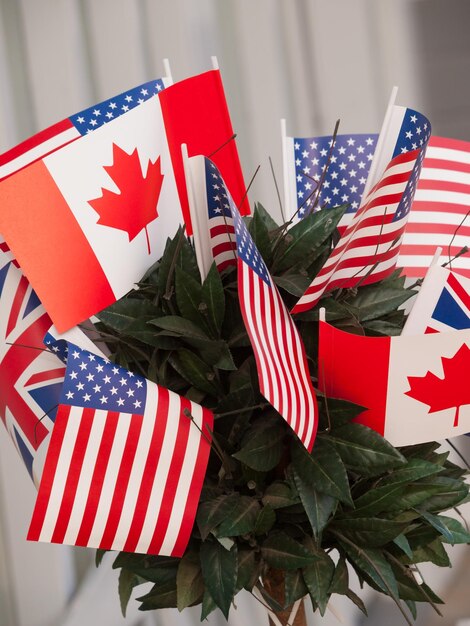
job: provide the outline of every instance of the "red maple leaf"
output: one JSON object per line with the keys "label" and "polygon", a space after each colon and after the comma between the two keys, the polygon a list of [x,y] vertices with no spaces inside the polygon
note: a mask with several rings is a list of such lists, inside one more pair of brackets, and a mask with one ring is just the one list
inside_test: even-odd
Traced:
{"label": "red maple leaf", "polygon": [[131,242],[144,228],[146,233],[148,249],[150,255],[150,244],[147,228],[148,224],[158,217],[157,206],[163,180],[160,163],[160,157],[153,163],[149,160],[146,176],[143,175],[137,148],[130,155],[114,143],[113,145],[113,165],[103,167],[119,188],[119,193],[102,188],[102,196],[88,202],[100,216],[97,223],[121,230],[126,231]]}
{"label": "red maple leaf", "polygon": [[452,358],[441,357],[444,374],[443,379],[428,371],[424,377],[411,376],[407,378],[411,389],[405,394],[430,406],[429,413],[455,407],[456,411],[453,426],[458,427],[459,411],[461,406],[470,404],[470,388],[467,381],[470,364],[470,348],[464,343]]}

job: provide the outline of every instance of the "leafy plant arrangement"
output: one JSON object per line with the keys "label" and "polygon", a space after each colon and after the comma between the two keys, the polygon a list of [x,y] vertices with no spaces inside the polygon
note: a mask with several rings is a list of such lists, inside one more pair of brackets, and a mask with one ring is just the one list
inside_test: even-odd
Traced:
{"label": "leafy plant arrangement", "polygon": [[[351,421],[362,408],[318,394],[320,418],[317,438],[311,456],[288,426],[260,394],[254,359],[238,306],[236,271],[232,268],[219,275],[214,265],[202,285],[193,249],[181,230],[167,245],[162,259],[144,276],[139,288],[101,313],[98,326],[118,363],[214,410],[215,418],[211,455],[191,540],[182,559],[120,553],[113,563],[120,571],[119,592],[124,613],[133,588],[146,581],[154,583],[150,591],[138,599],[141,611],[201,604],[201,621],[218,606],[227,618],[234,596],[243,588],[255,594],[286,624],[292,604],[306,595],[323,616],[332,594],[345,594],[366,614],[364,603],[348,586],[348,564],[361,581],[392,598],[409,624],[407,608],[414,618],[419,601],[436,605],[442,602],[415,572],[422,561],[450,567],[444,544],[469,543],[470,535],[458,521],[441,513],[466,501],[469,489],[464,480],[466,471],[451,462],[435,442],[396,449],[373,430]],[[248,220],[250,231],[288,307],[295,303],[329,255],[337,224],[345,207],[322,210],[291,227],[277,225],[260,204]],[[350,332],[378,335],[399,335],[406,316],[397,308],[414,293],[397,273],[382,282],[349,290],[337,290],[321,301],[329,321]],[[312,373],[316,375],[318,308],[296,317]]]}

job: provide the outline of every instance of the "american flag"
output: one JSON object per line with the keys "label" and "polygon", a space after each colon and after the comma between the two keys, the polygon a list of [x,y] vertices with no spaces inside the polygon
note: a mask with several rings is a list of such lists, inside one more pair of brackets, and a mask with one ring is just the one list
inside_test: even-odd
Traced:
{"label": "american flag", "polygon": [[236,249],[234,229],[230,203],[224,182],[218,169],[214,163],[202,156],[189,158],[185,156],[184,161],[186,184],[189,191],[189,206],[193,231],[193,238],[197,261],[201,276],[204,281],[214,261],[219,271],[236,264]]}
{"label": "american flag", "polygon": [[[251,237],[240,214],[214,165],[206,158],[207,195],[214,193],[211,182],[217,181],[217,193],[229,206],[233,219],[238,260],[238,288],[241,311],[255,356],[261,392],[294,430],[309,451],[312,448],[317,428],[317,407],[315,394],[311,382],[304,347],[300,336],[290,315],[285,306],[264,262]],[[203,157],[192,157],[197,160]],[[216,178],[211,175],[217,173]]]}
{"label": "american flag", "polygon": [[235,233],[229,200],[225,186],[220,174],[214,163],[207,159],[205,160],[206,174],[206,186],[208,221],[208,226],[212,255],[216,264],[217,268],[221,271],[228,266],[236,264],[236,258],[235,251],[236,247],[235,240]]}
{"label": "american flag", "polygon": [[291,312],[298,313],[312,308],[326,291],[336,288],[348,288],[380,281],[394,271],[409,213],[431,129],[429,122],[425,116],[413,110],[396,107],[398,115],[403,118],[397,133],[387,138],[385,149],[391,151],[391,158],[382,175],[369,194],[364,204],[356,213],[323,267],[294,307]]}
{"label": "american flag", "polygon": [[[339,224],[340,229],[348,224],[359,207],[376,147],[378,134],[340,134],[333,141],[333,135],[309,138],[287,138],[293,150],[292,156],[295,169],[291,174],[295,177],[293,188],[296,201],[294,205],[299,220],[309,214],[315,205],[317,209],[324,207],[332,207],[344,204],[349,205]],[[323,176],[323,180],[317,197],[317,187]]]}
{"label": "american flag", "polygon": [[93,131],[109,121],[125,113],[161,91],[165,86],[165,78],[147,82],[77,113],[65,119],[38,133],[0,156],[0,181],[26,166],[76,139]]}
{"label": "american flag", "polygon": [[53,426],[64,376],[65,368],[57,357],[44,349],[43,339],[52,322],[22,272],[9,259],[4,253],[0,253],[0,330],[2,339],[0,343],[0,416],[6,427],[32,478],[38,479],[35,462],[38,451],[42,444],[47,445],[47,440]]}
{"label": "american flag", "polygon": [[437,332],[446,332],[457,330],[470,329],[470,279],[449,270],[439,265],[435,264],[430,267],[406,321],[402,334],[407,335]]}
{"label": "american flag", "polygon": [[69,344],[65,382],[28,536],[32,540],[142,553],[182,556],[191,533],[210,451],[210,435],[214,418],[210,411],[146,379],[89,352]]}
{"label": "american flag", "polygon": [[[470,246],[470,143],[458,140],[435,137],[431,137],[428,146],[414,200],[405,232],[397,264],[398,267],[403,267],[404,274],[413,277],[424,277],[437,247],[442,247],[447,258],[451,259],[461,251],[464,246]],[[470,252],[452,261],[451,267],[470,279]]]}

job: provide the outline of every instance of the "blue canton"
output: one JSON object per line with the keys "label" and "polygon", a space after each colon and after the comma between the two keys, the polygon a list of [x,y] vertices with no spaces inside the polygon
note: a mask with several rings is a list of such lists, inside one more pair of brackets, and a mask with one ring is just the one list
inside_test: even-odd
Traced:
{"label": "blue canton", "polygon": [[420,113],[411,109],[406,109],[404,118],[397,141],[393,156],[395,157],[413,150],[420,149],[419,155],[414,166],[413,171],[394,216],[393,221],[397,221],[407,216],[411,207],[422,166],[425,154],[425,149],[431,135],[431,126],[428,119]]}
{"label": "blue canton", "polygon": [[230,198],[220,173],[214,163],[205,157],[206,188],[207,202],[209,219],[224,216],[231,218],[232,214],[230,206],[231,198]]}
{"label": "blue canton", "polygon": [[164,85],[162,79],[150,81],[123,93],[113,98],[104,101],[92,107],[88,108],[69,118],[77,130],[83,135],[90,133],[106,123],[122,115],[155,95],[164,89]]}
{"label": "blue canton", "polygon": [[64,340],[57,340],[51,333],[47,332],[44,338],[44,343],[51,351],[55,353],[58,358],[64,363],[67,364],[68,352],[68,342]]}
{"label": "blue canton", "polygon": [[431,126],[428,119],[422,114],[412,109],[407,108],[405,114],[395,147],[393,157],[426,146],[431,134]]}
{"label": "blue canton", "polygon": [[238,257],[252,269],[258,277],[264,281],[268,286],[272,286],[268,270],[241,216],[236,208],[233,212],[234,225],[236,237]]}
{"label": "blue canton", "polygon": [[124,413],[144,414],[146,398],[146,379],[114,364],[103,358],[69,344],[67,368],[61,403],[81,407],[88,407]]}
{"label": "blue canton", "polygon": [[[331,135],[327,136],[310,138],[294,138],[297,204],[300,218],[308,214],[315,203],[317,185],[325,169],[328,165],[316,207],[333,206],[348,203],[347,213],[355,213],[359,207],[376,147],[378,134],[354,134],[352,135],[337,135],[333,148],[333,139]],[[331,150],[331,158],[327,158]]]}

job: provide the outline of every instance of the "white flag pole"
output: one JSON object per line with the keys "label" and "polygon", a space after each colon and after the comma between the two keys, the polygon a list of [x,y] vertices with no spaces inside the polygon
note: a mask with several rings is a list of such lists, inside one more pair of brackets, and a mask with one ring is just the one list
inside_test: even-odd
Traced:
{"label": "white flag pole", "polygon": [[431,267],[436,266],[439,261],[443,251],[443,248],[441,247],[437,247],[433,257],[431,261],[430,266]]}
{"label": "white flag pole", "polygon": [[214,70],[218,70],[220,69],[219,67],[218,60],[216,56],[211,56],[211,61],[212,67]]}
{"label": "white flag pole", "polygon": [[283,173],[284,199],[284,203],[286,220],[292,219],[291,218],[295,212],[295,208],[291,207],[291,191],[289,171],[289,165],[287,151],[287,143],[286,120],[287,119],[283,118],[280,120],[281,134],[282,157]]}
{"label": "white flag pole", "polygon": [[[201,280],[204,281],[208,273],[213,260],[211,251],[208,247],[208,226],[207,222],[203,223],[203,215],[207,213],[207,208],[204,201],[197,192],[194,183],[194,172],[193,165],[189,158],[187,144],[181,144],[181,150],[188,196],[188,200],[191,222],[193,233],[193,240],[198,267],[201,275]],[[204,157],[197,157],[192,161],[197,162],[197,167],[204,167]],[[201,171],[201,176],[206,174]]]}
{"label": "white flag pole", "polygon": [[393,86],[384,119],[378,139],[377,144],[367,180],[361,200],[361,205],[363,205],[368,194],[377,181],[376,179],[378,174],[377,170],[380,162],[381,162],[381,156],[384,146],[385,139],[387,135],[390,124],[395,103],[398,91],[398,86]]}
{"label": "white flag pole", "polygon": [[424,278],[418,293],[415,297],[412,307],[408,314],[405,324],[400,335],[405,335],[422,334],[424,331],[424,323],[428,314],[432,313],[432,311],[427,311],[428,307],[428,302],[434,302],[435,298],[435,292],[439,293],[442,287],[442,276],[448,275],[443,268],[437,269],[434,268],[439,268],[439,261],[443,250],[442,247],[437,247],[429,267]]}
{"label": "white flag pole", "polygon": [[164,58],[163,60],[164,76],[164,80],[165,86],[169,86],[173,84],[173,79],[171,71],[170,63],[168,58]]}

